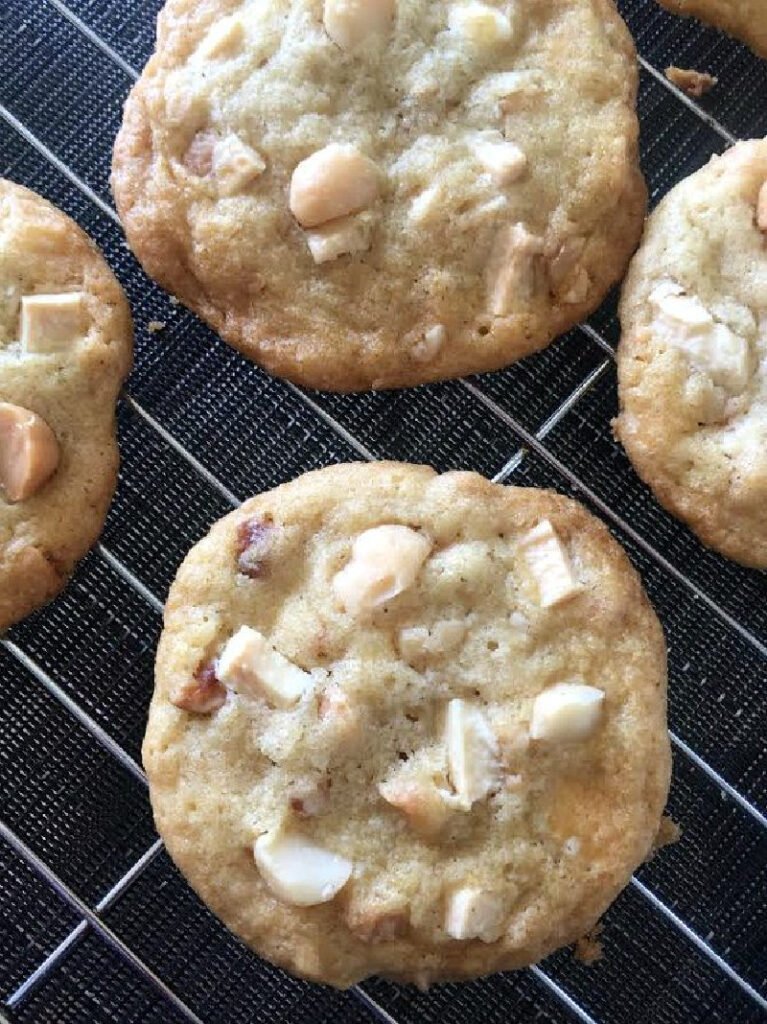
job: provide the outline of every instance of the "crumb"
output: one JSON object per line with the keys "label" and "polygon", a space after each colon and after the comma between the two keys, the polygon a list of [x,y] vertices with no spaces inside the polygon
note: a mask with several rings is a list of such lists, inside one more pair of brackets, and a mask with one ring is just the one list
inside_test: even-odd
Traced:
{"label": "crumb", "polygon": [[169,300],[171,305],[173,306],[177,306],[180,304],[180,300],[174,295],[170,295]]}
{"label": "crumb", "polygon": [[700,97],[712,89],[718,82],[717,78],[705,72],[700,72],[690,69],[684,69],[671,65],[665,71],[666,78],[688,95],[694,97]]}
{"label": "crumb", "polygon": [[681,837],[682,832],[680,826],[668,815],[663,815],[660,825],[653,844],[651,855],[666,846],[677,842]]}
{"label": "crumb", "polygon": [[591,965],[601,959],[603,955],[603,948],[602,943],[599,938],[603,929],[601,922],[598,922],[589,933],[576,941],[574,948],[574,957],[581,962],[587,965]]}
{"label": "crumb", "polygon": [[166,323],[164,321],[156,320],[151,320],[147,325],[147,329],[150,334],[154,334],[162,330],[166,327]]}

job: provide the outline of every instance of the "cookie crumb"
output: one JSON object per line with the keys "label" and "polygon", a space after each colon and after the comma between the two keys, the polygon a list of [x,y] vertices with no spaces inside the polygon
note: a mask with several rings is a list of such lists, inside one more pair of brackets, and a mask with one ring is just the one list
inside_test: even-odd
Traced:
{"label": "cookie crumb", "polygon": [[176,306],[180,305],[180,300],[174,295],[170,295],[169,300],[170,304],[175,307]]}
{"label": "cookie crumb", "polygon": [[587,934],[576,941],[574,948],[574,958],[587,965],[591,965],[601,959],[603,955],[603,946],[599,937],[603,930],[603,925],[599,921]]}
{"label": "cookie crumb", "polygon": [[166,322],[158,320],[152,320],[148,322],[147,327],[148,333],[153,335],[165,329],[166,325]]}
{"label": "cookie crumb", "polygon": [[684,69],[672,65],[665,69],[666,78],[689,96],[698,98],[711,90],[718,82],[718,78],[706,72],[701,72],[691,69]]}
{"label": "cookie crumb", "polygon": [[660,849],[671,844],[678,842],[681,837],[682,833],[680,826],[668,815],[664,815],[661,820],[653,845],[651,856]]}

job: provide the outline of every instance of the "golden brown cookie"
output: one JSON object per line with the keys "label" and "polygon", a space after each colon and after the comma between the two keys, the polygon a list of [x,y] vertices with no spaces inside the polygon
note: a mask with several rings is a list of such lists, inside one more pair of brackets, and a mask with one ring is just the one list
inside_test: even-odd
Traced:
{"label": "golden brown cookie", "polygon": [[381,462],[338,466],[314,472],[253,499],[219,522],[188,555],[171,589],[156,663],[156,684],[143,751],[157,827],[171,855],[201,897],[255,951],[299,975],[343,987],[374,973],[423,984],[524,966],[588,932],[653,846],[669,784],[665,646],[661,629],[631,564],[606,528],[580,505],[552,492],[497,486],[472,473],[437,474],[427,467]]}
{"label": "golden brown cookie", "polygon": [[149,274],[204,318],[224,339],[272,372],[308,386],[342,390],[402,386],[496,368],[536,351],[591,312],[622,273],[638,240],[647,197],[637,158],[636,55],[628,32],[610,0],[450,0],[213,0],[169,0],[159,19],[156,51],[129,98],[114,155],[112,186],[130,244]]}
{"label": "golden brown cookie", "polygon": [[77,562],[98,538],[116,483],[118,456],[115,435],[115,404],[120,386],[132,362],[132,323],[125,295],[96,247],[72,220],[39,196],[18,185],[0,179],[0,629],[5,629],[59,593]]}
{"label": "golden brown cookie", "polygon": [[620,412],[615,429],[635,467],[665,507],[689,524],[703,542],[730,558],[755,568],[767,568],[767,140],[740,143],[674,187],[649,218],[644,238],[624,284],[620,310],[622,333],[618,354]]}
{"label": "golden brown cookie", "polygon": [[767,6],[763,0],[657,0],[661,5],[676,14],[695,17],[744,41],[760,56],[767,57]]}

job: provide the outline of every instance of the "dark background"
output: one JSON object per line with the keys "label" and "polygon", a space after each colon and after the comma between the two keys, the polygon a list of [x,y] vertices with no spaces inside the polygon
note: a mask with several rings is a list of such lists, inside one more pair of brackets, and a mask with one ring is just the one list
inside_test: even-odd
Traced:
{"label": "dark background", "polygon": [[[422,993],[376,980],[343,994],[296,981],[250,954],[207,912],[160,851],[103,916],[105,923],[206,1024],[252,1021],[338,1022],[562,1022],[581,1019],[614,1024],[758,1024],[767,1013],[743,984],[767,995],[767,650],[766,576],[736,566],[703,549],[689,532],[664,513],[634,475],[608,428],[617,406],[611,348],[617,340],[613,297],[591,320],[528,361],[498,374],[404,392],[346,397],[300,393],[246,363],[148,281],[128,252],[112,211],[107,179],[111,147],[132,75],[151,54],[158,0],[1,0],[0,25],[0,173],[43,193],[70,214],[99,242],[127,291],[136,317],[137,364],[118,414],[123,472],[101,546],[86,558],[63,597],[16,629],[0,644],[0,760],[2,820],[80,898],[93,907],[157,840],[137,761],[152,682],[152,657],[160,626],[159,605],[185,552],[231,504],[307,469],[367,455],[421,461],[579,494],[609,524],[638,567],[667,631],[670,648],[670,720],[676,750],[670,809],[684,837],[642,869],[605,918],[605,958],[589,969],[562,951],[534,970]],[[648,0],[622,0],[641,55],[642,158],[653,201],[735,138],[767,134],[767,65],[733,41],[690,21],[675,20]],[[0,998],[16,1003],[0,1011],[18,1022],[155,1024],[195,1019],[169,1003],[140,966],[127,964],[108,941],[90,932],[25,1001],[11,1000],[13,992],[79,922],[79,913],[31,869],[12,837],[0,842]],[[671,62],[718,74],[719,86],[698,104],[684,103],[657,72]],[[148,334],[150,319],[168,323],[161,334]]]}

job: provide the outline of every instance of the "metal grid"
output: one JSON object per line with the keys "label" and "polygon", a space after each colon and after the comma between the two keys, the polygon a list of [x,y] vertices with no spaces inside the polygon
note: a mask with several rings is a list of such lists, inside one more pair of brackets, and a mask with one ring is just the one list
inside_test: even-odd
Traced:
{"label": "metal grid", "polygon": [[[4,0],[0,20],[4,72],[0,105],[1,173],[41,191],[77,219],[102,246],[131,298],[137,325],[137,366],[118,411],[123,472],[102,543],[82,564],[65,595],[1,641],[0,979],[6,1012],[17,1022],[333,1021],[508,1021],[731,1024],[767,1022],[767,757],[767,610],[765,576],[722,561],[662,512],[632,472],[608,428],[615,406],[615,299],[544,353],[501,373],[404,392],[355,396],[312,394],[271,379],[228,349],[145,278],[126,249],[107,185],[110,151],[125,94],[151,49],[158,0]],[[642,868],[605,918],[605,959],[588,969],[562,951],[528,971],[420,993],[373,979],[345,994],[298,982],[250,954],[204,909],[177,875],[153,830],[139,754],[163,599],[177,565],[192,542],[239,500],[316,466],[349,459],[384,457],[426,461],[439,468],[473,468],[498,481],[552,487],[577,495],[606,520],[637,564],[666,628],[670,647],[670,715],[675,761],[670,809],[685,830],[681,842]],[[767,65],[722,36],[668,16],[648,0],[619,3],[641,49],[643,160],[654,203],[673,183],[738,138],[767,134]],[[700,105],[668,84],[659,69],[671,62],[717,73],[721,84]],[[168,322],[159,338],[145,330],[151,318]]]}

